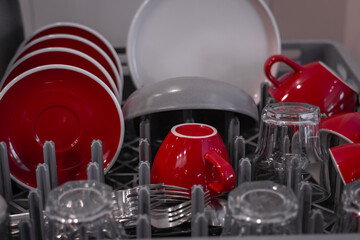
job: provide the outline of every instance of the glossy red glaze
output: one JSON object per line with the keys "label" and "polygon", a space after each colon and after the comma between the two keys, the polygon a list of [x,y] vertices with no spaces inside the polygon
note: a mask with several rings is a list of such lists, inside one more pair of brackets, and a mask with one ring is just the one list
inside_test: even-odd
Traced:
{"label": "glossy red glaze", "polygon": [[82,52],[86,54],[94,59],[103,66],[110,75],[114,82],[117,87],[116,75],[115,75],[114,70],[111,66],[108,60],[96,49],[90,45],[85,42],[88,40],[77,39],[71,38],[71,36],[67,37],[59,36],[56,35],[52,36],[48,36],[41,41],[34,43],[29,44],[25,46],[15,61],[15,62],[26,55],[34,51],[39,50],[44,48],[55,47],[59,47],[70,48]]}
{"label": "glossy red glaze", "polygon": [[356,112],[350,112],[352,113],[347,113],[337,114],[333,116],[326,118],[321,121],[320,127],[320,131],[325,131],[336,135],[340,137],[349,143],[360,143],[360,113]]}
{"label": "glossy red glaze", "polygon": [[[65,51],[69,49],[64,48],[55,50],[54,48],[48,48],[29,53],[17,61],[10,70],[9,75],[5,76],[3,80],[1,90],[13,79],[22,73],[33,68],[38,67],[43,65],[54,64],[62,64],[69,65],[81,68],[95,75],[101,80],[114,92],[116,96],[119,95],[114,91],[117,91],[113,80],[110,75],[106,75],[105,69],[103,67],[103,71],[93,62],[96,61],[89,56],[86,57],[93,59],[92,61],[85,58],[78,54],[74,52],[75,50]],[[113,84],[110,84],[112,80]]]}
{"label": "glossy red glaze", "polygon": [[100,139],[103,145],[104,169],[109,169],[119,153],[123,139],[123,119],[120,107],[115,97],[99,79],[96,80],[83,70],[62,65],[50,65],[31,70],[14,79],[0,94],[0,115],[5,117],[0,117],[0,141],[4,141],[7,145],[8,149],[9,164],[11,175],[21,184],[26,187],[36,187],[36,168],[39,163],[43,163],[43,145],[45,141],[50,140],[55,141],[56,155],[59,184],[72,180],[87,179],[87,166],[91,159],[91,144],[93,140]]}
{"label": "glossy red glaze", "polygon": [[190,123],[188,124],[181,124],[173,127],[166,137],[155,157],[151,173],[151,183],[162,183],[184,187],[191,189],[194,184],[201,184],[205,191],[209,190],[211,196],[217,196],[230,191],[235,187],[235,172],[230,164],[230,160],[225,146],[220,136],[215,128],[204,124]]}
{"label": "glossy red glaze", "polygon": [[[347,85],[326,66],[320,62],[315,62],[307,64],[303,66],[297,63],[292,60],[280,55],[276,55],[269,58],[264,65],[264,70],[267,77],[273,84],[268,90],[272,97],[279,102],[299,102],[308,103],[320,107],[320,111],[328,116],[339,113],[348,112],[353,112],[356,106],[357,100],[357,93]],[[277,79],[271,74],[271,67],[278,62],[283,62],[292,68],[294,70]]]}
{"label": "glossy red glaze", "polygon": [[117,66],[117,62],[113,54],[109,48],[103,41],[103,40],[93,33],[83,28],[82,28],[75,26],[58,25],[54,25],[46,29],[40,30],[42,31],[38,32],[27,41],[27,44],[35,39],[51,34],[70,34],[84,38],[94,43],[102,49],[111,59],[113,63]]}
{"label": "glossy red glaze", "polygon": [[344,184],[348,184],[360,178],[360,143],[356,143],[352,144],[348,144],[330,148],[331,157],[335,167],[342,178]]}

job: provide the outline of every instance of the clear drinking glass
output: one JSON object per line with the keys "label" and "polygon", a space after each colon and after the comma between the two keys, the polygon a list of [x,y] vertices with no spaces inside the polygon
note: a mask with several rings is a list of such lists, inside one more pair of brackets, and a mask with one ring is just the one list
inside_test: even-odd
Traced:
{"label": "clear drinking glass", "polygon": [[359,222],[360,214],[360,179],[345,186],[343,191],[340,208],[338,210],[338,220],[336,228],[336,232],[341,232],[346,233],[355,232],[360,233],[360,220]]}
{"label": "clear drinking glass", "polygon": [[5,240],[10,239],[10,223],[9,219],[8,210],[7,204],[3,197],[0,194],[0,238]]}
{"label": "clear drinking glass", "polygon": [[228,206],[230,214],[234,222],[231,232],[237,235],[265,235],[288,234],[296,234],[296,222],[299,206],[297,198],[291,189],[283,185],[277,184],[270,181],[257,181],[255,182],[251,182],[243,183],[230,193],[228,199]]}
{"label": "clear drinking glass", "polygon": [[85,234],[88,238],[103,239],[116,239],[121,237],[120,226],[114,221],[113,212],[114,208],[113,199],[112,188],[109,186],[96,181],[74,181],[68,182],[52,190],[49,194],[45,209],[46,221],[46,234],[49,239],[77,239]]}
{"label": "clear drinking glass", "polygon": [[255,180],[270,180],[278,183],[287,184],[287,173],[289,173],[289,167],[295,167],[301,176],[301,180],[305,180],[310,181],[313,187],[313,202],[319,202],[325,200],[329,195],[329,178],[327,172],[327,163],[322,156],[319,138],[317,135],[320,121],[320,111],[318,107],[303,103],[271,103],[266,106],[262,112],[258,144],[255,154],[254,165],[254,174]]}

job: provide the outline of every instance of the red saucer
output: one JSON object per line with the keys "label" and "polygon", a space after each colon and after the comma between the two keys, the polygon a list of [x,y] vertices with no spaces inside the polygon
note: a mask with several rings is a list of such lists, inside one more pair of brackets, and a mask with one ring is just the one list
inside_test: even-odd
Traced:
{"label": "red saucer", "polygon": [[85,54],[76,50],[68,48],[55,47],[53,48],[46,48],[34,51],[26,55],[14,63],[7,73],[5,75],[0,84],[0,89],[2,89],[13,79],[22,73],[33,68],[44,65],[55,64],[62,64],[69,65],[81,68],[93,74],[103,81],[113,92],[118,99],[121,100],[120,96],[116,87],[114,81],[109,74],[96,60]]}
{"label": "red saucer", "polygon": [[116,67],[106,53],[96,45],[86,39],[77,36],[66,34],[56,34],[52,35],[47,35],[36,39],[32,41],[27,44],[20,50],[19,50],[9,64],[13,64],[21,58],[30,53],[34,51],[39,50],[43,48],[54,47],[61,47],[74,49],[84,53],[95,59],[97,61],[103,66],[110,75],[114,81],[117,87],[122,90],[119,86],[122,81]]}
{"label": "red saucer", "polygon": [[7,142],[10,172],[14,180],[27,188],[36,187],[36,168],[39,163],[43,163],[43,145],[45,141],[51,140],[55,143],[58,175],[59,184],[72,180],[87,179],[87,166],[91,159],[91,144],[93,140],[98,139],[102,141],[103,147],[104,167],[105,171],[109,170],[119,154],[124,136],[124,122],[119,103],[109,88],[99,79],[93,75],[79,68],[63,65],[47,65],[30,70],[22,74],[9,83],[0,94],[0,141]]}

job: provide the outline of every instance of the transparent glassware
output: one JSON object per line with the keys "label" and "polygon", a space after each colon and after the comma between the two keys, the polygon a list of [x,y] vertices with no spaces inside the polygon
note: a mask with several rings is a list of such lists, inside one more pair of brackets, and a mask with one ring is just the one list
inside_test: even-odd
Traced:
{"label": "transparent glassware", "polygon": [[94,181],[74,181],[68,182],[52,190],[49,194],[46,204],[45,210],[46,222],[46,236],[50,239],[78,239],[85,234],[88,238],[103,239],[116,239],[121,237],[121,227],[115,222],[113,214],[114,209],[112,189],[110,186]]}
{"label": "transparent glassware", "polygon": [[251,235],[270,235],[295,234],[297,230],[296,226],[296,222],[299,206],[297,198],[291,189],[283,185],[277,184],[270,181],[257,181],[251,182],[243,183],[230,193],[228,199],[228,208],[234,223],[231,230],[232,234],[244,236]]}
{"label": "transparent glassware", "polygon": [[[288,178],[284,174],[288,173],[289,166],[296,167],[301,179],[311,182],[313,189],[313,202],[322,202],[328,198],[330,190],[327,168],[327,161],[323,156],[318,135],[319,124],[321,119],[319,108],[310,104],[300,103],[286,103],[272,103],[267,105],[262,111],[258,143],[254,159],[254,176],[255,180],[270,180],[278,183],[287,184],[286,179]],[[296,157],[298,162],[294,163],[294,157]]]}
{"label": "transparent glassware", "polygon": [[335,232],[349,233],[353,232],[360,233],[360,220],[359,222],[360,216],[360,179],[345,186],[343,192],[340,206],[337,213],[338,217],[338,223],[337,221]]}
{"label": "transparent glassware", "polygon": [[9,217],[7,204],[3,197],[0,194],[0,238],[5,240],[10,239],[10,222]]}

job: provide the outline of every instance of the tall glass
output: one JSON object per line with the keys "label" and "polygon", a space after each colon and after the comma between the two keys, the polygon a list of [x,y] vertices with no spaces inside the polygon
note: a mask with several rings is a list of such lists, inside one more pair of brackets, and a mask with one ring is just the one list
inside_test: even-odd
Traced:
{"label": "tall glass", "polygon": [[[301,176],[301,180],[306,180],[311,182],[313,187],[313,202],[319,202],[325,200],[329,195],[329,178],[327,172],[327,162],[323,160],[318,133],[320,119],[320,112],[318,107],[312,105],[301,103],[273,103],[267,105],[262,111],[258,144],[255,154],[254,165],[254,174],[255,180],[270,180],[279,183],[286,184],[287,177],[283,175],[289,172],[289,167],[295,167]],[[294,157],[297,159],[294,163]]]}
{"label": "tall glass", "polygon": [[85,234],[88,238],[103,239],[115,239],[121,237],[120,226],[114,220],[113,213],[114,209],[112,188],[106,185],[96,181],[74,181],[66,183],[50,192],[48,198],[46,205],[45,212],[47,224],[46,225],[46,234],[49,239],[76,239]]}
{"label": "tall glass", "polygon": [[268,181],[258,181],[254,182],[249,182],[242,184],[239,186],[229,194],[228,202],[228,206],[232,219],[235,220],[231,232],[234,234],[243,236],[246,235],[267,235],[290,234],[295,234],[297,230],[296,226],[296,222],[299,206],[297,198],[291,189],[285,186]]}

